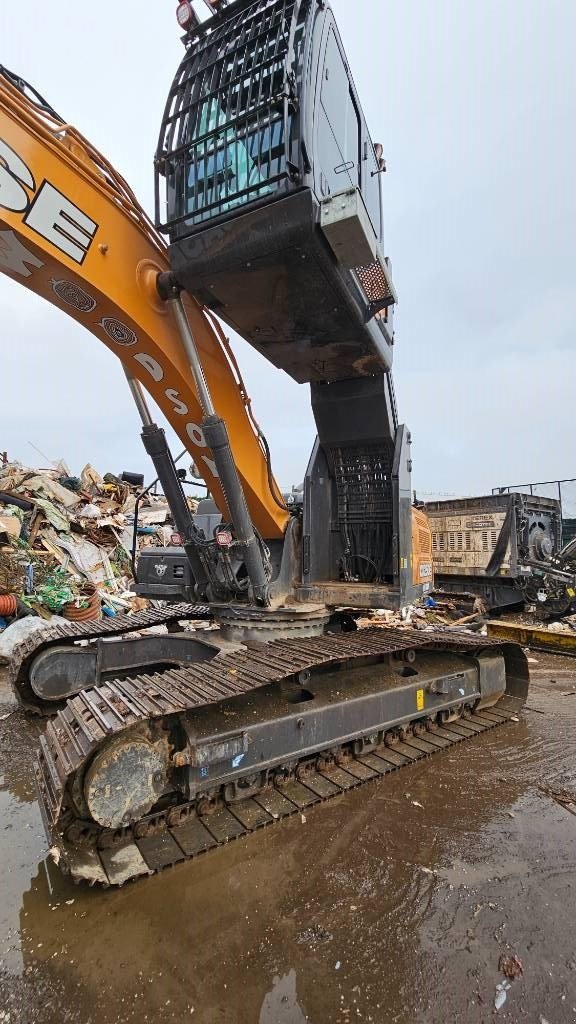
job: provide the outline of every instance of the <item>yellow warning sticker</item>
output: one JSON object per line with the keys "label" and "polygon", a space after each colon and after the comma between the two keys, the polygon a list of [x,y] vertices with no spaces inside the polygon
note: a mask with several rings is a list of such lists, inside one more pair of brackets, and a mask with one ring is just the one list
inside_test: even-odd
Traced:
{"label": "yellow warning sticker", "polygon": [[424,689],[417,689],[416,694],[416,704],[418,712],[424,709]]}

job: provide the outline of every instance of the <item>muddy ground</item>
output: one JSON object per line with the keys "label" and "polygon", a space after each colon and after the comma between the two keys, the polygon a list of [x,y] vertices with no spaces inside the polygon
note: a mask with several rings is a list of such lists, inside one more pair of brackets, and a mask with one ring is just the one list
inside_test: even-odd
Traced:
{"label": "muddy ground", "polygon": [[[18,712],[0,720],[0,1024],[34,1024],[195,1021],[205,1024],[316,1024],[361,1021],[406,1024],[521,1022],[560,1024],[576,1021],[576,817],[538,789],[544,783],[576,792],[576,661],[535,654],[531,695],[524,718],[309,811],[304,822],[298,816],[158,876],[117,890],[101,891],[70,885],[49,860],[32,780],[31,759],[39,726]],[[500,955],[515,952],[523,962],[524,976],[512,982],[502,1009],[494,1009]],[[0,716],[14,707],[5,685],[0,685]]]}

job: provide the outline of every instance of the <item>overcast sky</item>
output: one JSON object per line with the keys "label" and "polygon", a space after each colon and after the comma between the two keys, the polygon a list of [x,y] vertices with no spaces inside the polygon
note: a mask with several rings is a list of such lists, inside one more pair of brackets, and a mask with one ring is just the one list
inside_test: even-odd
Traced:
{"label": "overcast sky", "polygon": [[[574,298],[576,218],[576,76],[575,72],[576,4],[571,0],[490,0],[472,4],[457,0],[332,0],[374,141],[383,142],[389,172],[384,176],[386,251],[392,260],[399,301],[396,317],[395,375],[400,417],[413,430],[414,485],[422,494],[481,494],[496,485],[576,475],[574,444],[576,305]],[[173,0],[108,0],[71,4],[69,0],[29,0],[23,5],[0,5],[0,61],[30,81],[67,120],[75,124],[120,170],[152,213],[153,159],[165,99],[182,53]],[[25,462],[42,463],[29,441],[52,459],[63,457],[76,472],[89,460],[102,471],[140,470],[152,476],[139,439],[139,424],[117,359],[77,324],[18,285],[0,275],[1,393],[0,449]],[[269,437],[276,476],[284,487],[301,480],[314,437],[307,387],[297,385],[238,340],[235,347],[257,416]]]}

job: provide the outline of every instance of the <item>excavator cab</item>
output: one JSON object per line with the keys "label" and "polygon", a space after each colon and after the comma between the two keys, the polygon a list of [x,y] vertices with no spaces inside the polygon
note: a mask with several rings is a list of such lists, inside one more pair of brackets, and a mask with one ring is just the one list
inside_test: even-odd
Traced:
{"label": "excavator cab", "polygon": [[186,52],[168,96],[156,158],[156,222],[170,238],[170,262],[179,284],[219,316],[265,356],[299,382],[332,381],[387,372],[391,366],[393,286],[383,246],[380,176],[384,167],[380,149],[371,140],[331,8],[317,0],[240,0],[220,7],[208,21],[191,20],[185,39]]}

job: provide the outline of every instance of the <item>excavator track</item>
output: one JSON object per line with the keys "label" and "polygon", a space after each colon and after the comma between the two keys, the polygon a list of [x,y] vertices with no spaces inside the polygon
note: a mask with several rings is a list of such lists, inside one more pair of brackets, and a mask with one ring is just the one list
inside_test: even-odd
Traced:
{"label": "excavator track", "polygon": [[182,620],[207,620],[212,617],[208,606],[179,603],[163,608],[152,608],[131,614],[122,614],[100,620],[59,625],[31,635],[15,647],[8,670],[8,678],[21,704],[28,710],[42,715],[55,713],[55,705],[45,702],[34,693],[29,683],[29,672],[32,661],[40,654],[56,645],[111,638],[161,625],[170,625]]}
{"label": "excavator track", "polygon": [[[79,693],[49,722],[37,756],[36,779],[41,808],[53,857],[74,880],[109,886],[154,873],[374,779],[515,718],[525,700],[528,687],[527,664],[520,648],[479,638],[378,627],[306,640],[276,640],[260,647],[224,655],[198,665],[106,683]],[[350,669],[418,649],[474,655],[479,652],[503,656],[507,666],[507,691],[499,701],[439,726],[423,706],[403,728],[401,740],[357,756],[349,742],[275,772],[269,785],[243,799],[227,802],[223,797],[177,803],[150,813],[124,827],[111,830],[79,817],[77,795],[87,769],[104,745],[136,727],[173,720],[195,709],[220,703],[274,683],[284,683],[321,666]]]}

